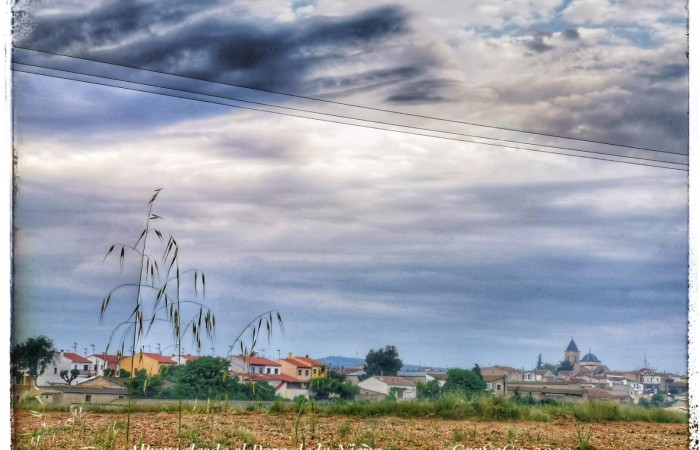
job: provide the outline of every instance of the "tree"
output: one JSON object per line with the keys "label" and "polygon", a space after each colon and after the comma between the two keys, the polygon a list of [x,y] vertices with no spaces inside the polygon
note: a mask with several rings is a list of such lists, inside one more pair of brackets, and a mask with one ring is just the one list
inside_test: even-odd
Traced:
{"label": "tree", "polygon": [[568,361],[562,361],[559,366],[557,370],[557,374],[558,373],[562,371],[570,371],[574,369],[574,365],[572,362]]}
{"label": "tree", "polygon": [[379,349],[377,350],[371,349],[365,358],[366,364],[364,369],[367,376],[381,375],[388,376],[396,376],[403,364],[399,356],[398,351],[394,345],[388,345],[383,349]]}
{"label": "tree", "polygon": [[543,363],[542,366],[542,370],[547,370],[551,372],[552,374],[556,374],[557,372],[557,366],[553,365],[555,364],[547,363]]}
{"label": "tree", "polygon": [[469,396],[475,394],[484,392],[486,388],[486,384],[475,371],[459,369],[450,369],[447,374],[447,379],[445,384],[443,387],[444,392],[462,392]]}
{"label": "tree", "polygon": [[480,367],[479,365],[475,363],[474,367],[471,370],[478,375],[478,376],[483,382],[483,378]]}
{"label": "tree", "polygon": [[539,354],[536,366],[536,370],[542,370],[543,367],[542,354]]}
{"label": "tree", "polygon": [[437,380],[432,380],[427,382],[418,382],[416,386],[417,390],[417,398],[420,400],[433,400],[439,398],[441,391],[441,386]]}
{"label": "tree", "polygon": [[359,387],[353,385],[349,382],[345,381],[346,376],[332,369],[325,378],[316,378],[311,380],[309,387],[315,399],[321,399],[338,398],[350,400],[354,398],[359,392]]}
{"label": "tree", "polygon": [[80,370],[74,368],[69,371],[67,370],[62,370],[60,373],[61,378],[67,382],[70,385],[73,380],[77,378],[80,374]]}
{"label": "tree", "polygon": [[38,377],[44,373],[47,365],[54,360],[54,356],[53,341],[45,336],[27,338],[28,339],[22,343],[15,345],[12,351],[12,369],[15,374],[21,371],[25,371],[33,380],[35,385]]}

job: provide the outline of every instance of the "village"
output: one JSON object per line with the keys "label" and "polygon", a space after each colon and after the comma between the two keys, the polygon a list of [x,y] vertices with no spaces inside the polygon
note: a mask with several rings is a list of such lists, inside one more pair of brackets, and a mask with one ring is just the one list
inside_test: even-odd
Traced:
{"label": "village", "polygon": [[[688,411],[688,376],[658,372],[649,368],[626,371],[611,370],[590,351],[582,357],[576,344],[572,338],[563,355],[563,360],[556,370],[543,367],[527,370],[500,365],[478,368],[489,395],[524,398],[534,402],[580,403],[589,400],[605,401],[628,405],[649,403],[652,398],[659,399],[657,406],[665,406]],[[156,353],[141,352],[131,356],[97,354],[82,356],[74,352],[57,351],[36,382],[26,375],[18,378],[13,390],[13,401],[18,402],[29,397],[35,397],[45,404],[122,404],[128,396],[127,382],[130,374],[143,370],[151,378],[169,368],[183,365],[202,357],[193,355],[169,356]],[[230,356],[226,358],[230,375],[244,382],[265,382],[273,388],[276,398],[287,400],[313,397],[312,380],[326,378],[332,371],[340,375],[343,380],[357,387],[354,400],[380,400],[391,397],[399,401],[419,400],[420,384],[435,383],[442,388],[448,379],[448,371],[421,367],[417,370],[400,370],[395,374],[366,375],[364,363],[351,367],[336,367],[308,356],[295,356],[290,353],[287,357],[274,360],[256,354]]]}

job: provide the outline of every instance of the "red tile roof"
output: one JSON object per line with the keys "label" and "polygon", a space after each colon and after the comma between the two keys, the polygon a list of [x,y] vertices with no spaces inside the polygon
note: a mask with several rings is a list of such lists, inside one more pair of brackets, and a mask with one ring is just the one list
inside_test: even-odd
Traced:
{"label": "red tile roof", "polygon": [[251,356],[247,357],[240,355],[236,355],[235,357],[240,360],[246,361],[247,360],[250,365],[261,366],[281,366],[281,364],[271,360],[263,357]]}
{"label": "red tile roof", "polygon": [[186,360],[190,361],[191,360],[196,360],[200,358],[200,356],[194,355],[181,355],[180,358]]}
{"label": "red tile roof", "polygon": [[95,354],[94,354],[92,356],[102,360],[109,363],[118,363],[118,356],[116,355]]}
{"label": "red tile roof", "polygon": [[62,355],[67,358],[73,362],[78,363],[85,363],[92,364],[92,361],[89,360],[77,354],[68,352],[63,352]]}

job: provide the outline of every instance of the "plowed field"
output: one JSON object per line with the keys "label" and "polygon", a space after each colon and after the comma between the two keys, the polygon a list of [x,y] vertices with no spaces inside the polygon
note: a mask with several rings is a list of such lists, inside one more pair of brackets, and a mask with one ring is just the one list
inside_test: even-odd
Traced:
{"label": "plowed field", "polygon": [[[688,449],[688,426],[683,424],[616,423],[577,424],[570,418],[562,416],[551,422],[498,422],[452,421],[435,418],[408,419],[387,417],[365,419],[356,417],[280,414],[238,411],[212,414],[183,414],[181,449],[236,449],[259,450],[273,448],[326,450],[409,449],[541,449],[576,449],[586,441],[589,449]],[[36,413],[21,411],[15,413],[13,430],[15,449],[124,449],[126,442],[126,414],[88,413],[82,415],[63,412]],[[151,450],[177,447],[178,413],[150,413],[138,412],[131,415],[130,449]]]}

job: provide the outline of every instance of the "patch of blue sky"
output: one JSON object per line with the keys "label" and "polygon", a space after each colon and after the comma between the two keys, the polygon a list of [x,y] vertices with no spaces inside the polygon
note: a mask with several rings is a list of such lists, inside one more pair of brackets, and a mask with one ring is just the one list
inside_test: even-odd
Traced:
{"label": "patch of blue sky", "polygon": [[649,49],[658,48],[662,43],[655,39],[653,35],[645,28],[637,26],[615,26],[610,29],[614,34],[627,40],[631,44],[639,48]]}
{"label": "patch of blue sky", "polygon": [[[474,27],[473,29],[482,35],[495,38],[500,38],[504,36],[507,36],[519,34],[521,27],[513,25],[506,25],[505,27],[499,28],[495,28],[488,26]],[[471,29],[471,27],[467,27],[467,29]]]}
{"label": "patch of blue sky", "polygon": [[298,9],[303,8],[309,6],[315,6],[317,1],[313,0],[296,0],[292,2],[292,11],[296,12]]}

